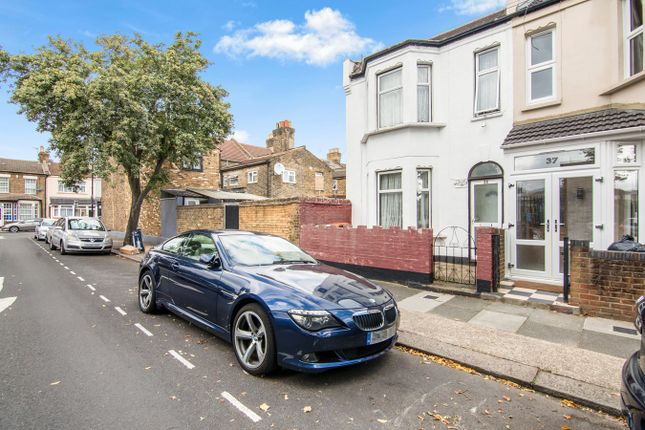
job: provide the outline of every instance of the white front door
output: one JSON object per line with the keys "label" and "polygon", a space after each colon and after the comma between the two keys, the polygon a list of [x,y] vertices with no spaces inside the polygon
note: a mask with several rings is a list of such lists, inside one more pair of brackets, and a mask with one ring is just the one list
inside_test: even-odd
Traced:
{"label": "white front door", "polygon": [[513,199],[514,204],[510,218],[515,220],[512,235],[511,261],[513,266],[511,273],[516,276],[557,281],[562,281],[563,241],[567,236],[570,240],[585,240],[594,242],[594,221],[599,215],[598,205],[594,205],[594,194],[595,182],[593,173],[570,172],[572,173],[552,173],[518,177],[514,184],[515,195]]}
{"label": "white front door", "polygon": [[474,232],[476,227],[500,227],[502,222],[502,179],[485,179],[481,180],[474,180],[470,182],[470,196],[471,200],[470,204],[472,231]]}

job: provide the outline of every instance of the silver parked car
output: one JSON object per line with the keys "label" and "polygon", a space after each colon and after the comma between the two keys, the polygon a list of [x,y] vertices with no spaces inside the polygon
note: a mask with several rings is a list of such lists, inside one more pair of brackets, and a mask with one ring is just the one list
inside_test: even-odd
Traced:
{"label": "silver parked car", "polygon": [[77,252],[102,253],[109,254],[112,248],[112,240],[107,229],[99,219],[88,217],[66,217],[58,220],[50,229],[48,233],[49,247],[53,250],[58,248],[62,254]]}
{"label": "silver parked car", "polygon": [[53,218],[43,218],[40,224],[36,226],[34,234],[34,240],[46,240],[46,234],[49,229],[57,220]]}
{"label": "silver parked car", "polygon": [[0,230],[4,231],[8,231],[14,233],[21,231],[34,231],[37,226],[40,222],[42,218],[36,218],[38,219],[25,220],[9,223],[2,226]]}

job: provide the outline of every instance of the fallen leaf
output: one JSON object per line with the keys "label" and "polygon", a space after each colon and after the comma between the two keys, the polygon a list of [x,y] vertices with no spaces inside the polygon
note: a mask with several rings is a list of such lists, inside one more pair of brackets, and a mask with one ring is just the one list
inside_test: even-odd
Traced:
{"label": "fallen leaf", "polygon": [[283,393],[284,397],[284,400],[288,400],[289,398],[287,393]]}
{"label": "fallen leaf", "polygon": [[260,405],[260,409],[265,412],[269,410],[270,408],[270,406],[268,404],[264,403]]}
{"label": "fallen leaf", "polygon": [[571,420],[572,416],[570,415],[564,415],[563,417],[567,420]]}
{"label": "fallen leaf", "polygon": [[61,383],[60,379],[59,381],[56,381],[49,384],[52,386],[57,385]]}
{"label": "fallen leaf", "polygon": [[571,430],[571,428],[569,426],[565,425],[561,425],[561,430]]}
{"label": "fallen leaf", "polygon": [[303,409],[304,414],[305,413],[308,413],[312,411],[312,407],[310,406],[305,406]]}
{"label": "fallen leaf", "polygon": [[503,396],[503,399],[508,402],[512,401],[510,400],[512,399],[508,396]]}
{"label": "fallen leaf", "polygon": [[572,408],[576,408],[577,406],[573,401],[565,399],[564,399],[562,400],[561,401],[561,405],[565,407]]}

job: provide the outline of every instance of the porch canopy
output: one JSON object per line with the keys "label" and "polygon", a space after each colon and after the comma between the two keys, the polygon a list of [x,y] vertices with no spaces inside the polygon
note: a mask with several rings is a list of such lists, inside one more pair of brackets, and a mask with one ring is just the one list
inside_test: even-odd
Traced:
{"label": "porch canopy", "polygon": [[243,192],[231,192],[219,190],[188,188],[187,190],[201,195],[210,199],[228,201],[254,201],[265,200],[268,198],[261,196]]}

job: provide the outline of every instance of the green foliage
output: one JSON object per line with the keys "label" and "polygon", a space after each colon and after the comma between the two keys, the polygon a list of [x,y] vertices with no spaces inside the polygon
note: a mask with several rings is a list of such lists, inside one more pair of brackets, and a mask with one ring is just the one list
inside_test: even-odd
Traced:
{"label": "green foliage", "polygon": [[199,52],[200,42],[193,33],[177,34],[171,45],[149,44],[138,35],[131,38],[121,35],[105,36],[97,39],[98,51],[89,51],[81,44],[54,37],[34,54],[10,56],[0,49],[0,70],[13,83],[12,102],[20,106],[19,112],[36,124],[38,131],[51,133],[51,147],[61,158],[63,179],[71,184],[87,176],[91,170],[97,175],[105,178],[116,168],[127,176],[134,200],[139,200],[136,215],[145,196],[165,180],[163,165],[167,162],[195,161],[202,154],[210,151],[229,134],[232,124],[229,106],[223,99],[227,96],[226,91],[201,79],[200,75],[208,66],[208,62]]}

